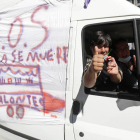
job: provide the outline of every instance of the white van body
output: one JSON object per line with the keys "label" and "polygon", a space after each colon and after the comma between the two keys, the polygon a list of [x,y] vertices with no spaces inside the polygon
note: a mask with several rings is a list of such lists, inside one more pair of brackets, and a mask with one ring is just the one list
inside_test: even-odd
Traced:
{"label": "white van body", "polygon": [[[83,68],[82,42],[82,38],[81,36],[83,28],[88,25],[95,25],[99,24],[106,23],[136,19],[140,19],[140,9],[132,4],[125,0],[91,0],[87,7],[88,8],[83,8],[85,0],[73,0],[70,20],[68,50],[68,62],[66,70],[65,97],[65,117],[64,124],[33,124],[15,123],[3,121],[0,118],[0,140],[15,140],[30,139],[53,140],[133,140],[140,140],[140,102],[131,100],[107,97],[92,95],[85,94],[84,90],[84,86],[82,82]],[[12,6],[21,1],[22,0],[13,0],[9,1],[0,1],[0,8],[3,9]],[[80,104],[80,112],[78,115],[74,115],[72,110],[73,102],[77,100]],[[53,0],[49,1],[45,0],[50,4],[61,3],[68,1],[57,1]],[[120,109],[122,106],[124,109]]]}

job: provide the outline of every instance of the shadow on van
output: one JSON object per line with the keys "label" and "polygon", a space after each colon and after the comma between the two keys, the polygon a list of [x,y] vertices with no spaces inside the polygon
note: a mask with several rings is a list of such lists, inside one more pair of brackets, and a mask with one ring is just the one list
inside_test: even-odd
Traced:
{"label": "shadow on van", "polygon": [[69,119],[71,123],[75,123],[78,115],[82,110],[83,112],[83,108],[85,104],[88,97],[88,93],[87,95],[84,91],[84,86],[83,82],[82,82],[78,93],[76,98],[74,99],[72,109],[71,108],[71,113]]}

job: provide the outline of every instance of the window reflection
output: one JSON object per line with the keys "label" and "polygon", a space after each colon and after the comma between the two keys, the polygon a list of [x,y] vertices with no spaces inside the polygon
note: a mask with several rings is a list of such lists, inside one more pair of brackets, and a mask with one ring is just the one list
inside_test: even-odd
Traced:
{"label": "window reflection", "polygon": [[134,4],[134,0],[127,0],[130,2]]}
{"label": "window reflection", "polygon": [[134,0],[132,0],[133,5],[134,4]]}

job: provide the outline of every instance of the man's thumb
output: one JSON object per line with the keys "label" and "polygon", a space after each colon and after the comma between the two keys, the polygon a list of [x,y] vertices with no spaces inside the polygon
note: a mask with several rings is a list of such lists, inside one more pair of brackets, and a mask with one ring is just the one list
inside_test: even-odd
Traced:
{"label": "man's thumb", "polygon": [[113,56],[112,58],[112,62],[116,62]]}
{"label": "man's thumb", "polygon": [[95,46],[95,55],[98,55],[98,48],[99,47]]}
{"label": "man's thumb", "polygon": [[133,57],[135,68],[136,66],[136,56],[134,54]]}
{"label": "man's thumb", "polygon": [[134,61],[136,61],[136,56],[134,54],[133,57]]}

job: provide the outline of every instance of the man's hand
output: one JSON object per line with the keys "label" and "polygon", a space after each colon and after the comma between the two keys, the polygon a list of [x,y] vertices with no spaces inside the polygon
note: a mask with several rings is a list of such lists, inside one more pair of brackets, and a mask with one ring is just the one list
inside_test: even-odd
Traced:
{"label": "man's hand", "polygon": [[104,65],[104,56],[100,54],[98,54],[98,48],[99,47],[95,46],[95,51],[92,61],[93,66],[93,70],[97,73],[97,72],[102,70]]}
{"label": "man's hand", "polygon": [[102,70],[104,65],[104,56],[100,54],[98,54],[98,48],[99,47],[95,46],[95,51],[94,49],[95,53],[94,51],[94,56],[93,56],[91,64],[88,69],[85,73],[83,79],[84,84],[87,88],[91,88],[95,85],[97,78],[97,72]]}
{"label": "man's hand", "polygon": [[133,57],[135,68],[136,66],[136,56],[134,54]]}
{"label": "man's hand", "polygon": [[110,56],[109,55],[108,59],[110,62],[108,65],[107,69],[107,73],[112,74],[118,74],[118,66],[114,58]]}
{"label": "man's hand", "polygon": [[110,56],[109,55],[108,59],[110,62],[108,65],[107,69],[107,73],[111,74],[109,76],[111,81],[115,83],[120,83],[122,79],[123,75],[122,71],[120,71],[118,70],[118,66],[114,58]]}

